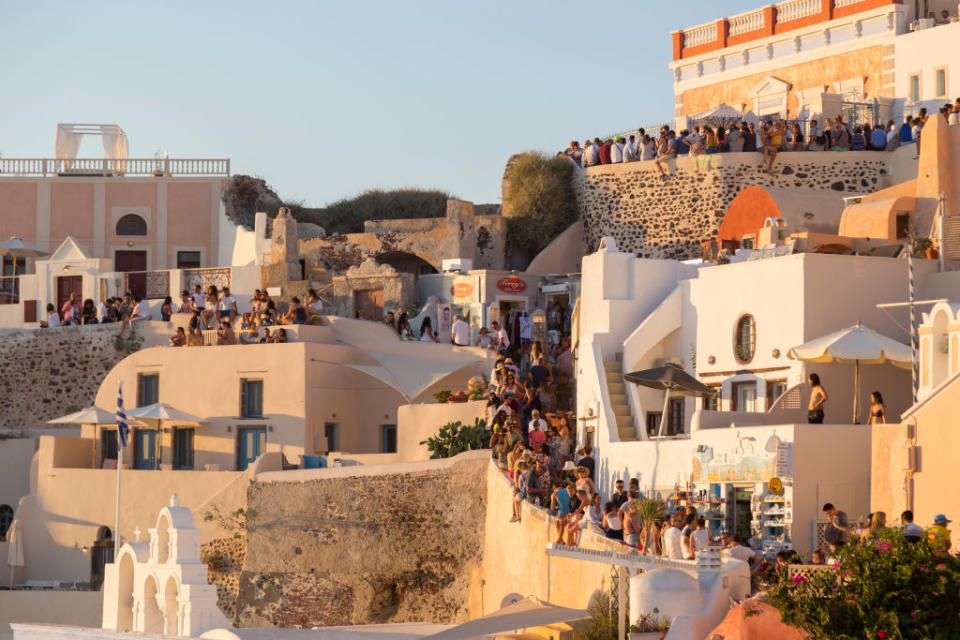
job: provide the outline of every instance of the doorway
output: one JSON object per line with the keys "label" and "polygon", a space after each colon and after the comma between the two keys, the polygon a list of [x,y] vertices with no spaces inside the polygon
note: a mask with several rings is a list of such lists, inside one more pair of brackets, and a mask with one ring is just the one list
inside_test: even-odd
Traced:
{"label": "doorway", "polygon": [[359,313],[359,317],[363,319],[375,321],[381,321],[383,317],[384,295],[384,289],[359,290],[354,292],[355,302],[355,311]]}
{"label": "doorway", "polygon": [[91,551],[91,582],[99,581],[101,584],[105,574],[105,565],[114,561],[114,542],[110,528],[106,526],[101,526],[98,530],[97,537],[92,546]]}
{"label": "doorway", "polygon": [[732,410],[738,412],[757,412],[757,386],[756,381],[743,382],[733,383],[731,396],[734,404]]}
{"label": "doorway", "polygon": [[135,468],[143,470],[151,470],[156,468],[156,431],[150,430],[137,429],[135,432],[135,441],[136,457]]}
{"label": "doorway", "polygon": [[238,470],[244,470],[264,452],[266,448],[266,427],[238,428],[239,445],[238,458]]}
{"label": "doorway", "polygon": [[125,278],[127,284],[127,290],[134,296],[146,297],[146,285],[147,253],[143,250],[115,250],[114,266],[116,271],[128,273]]}
{"label": "doorway", "polygon": [[739,539],[745,541],[751,537],[751,528],[753,516],[751,505],[755,490],[755,485],[727,485],[727,509],[725,526],[726,530]]}
{"label": "doorway", "polygon": [[56,310],[59,312],[65,302],[69,299],[71,294],[74,294],[77,301],[82,303],[83,297],[82,276],[59,276],[57,279],[57,297]]}

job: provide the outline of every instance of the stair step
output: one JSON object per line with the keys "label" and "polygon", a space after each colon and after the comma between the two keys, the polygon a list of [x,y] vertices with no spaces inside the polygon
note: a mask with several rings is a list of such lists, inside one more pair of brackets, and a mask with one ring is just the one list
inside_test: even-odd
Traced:
{"label": "stair step", "polygon": [[618,382],[623,380],[623,374],[618,371],[616,372],[606,371],[606,380],[609,381],[618,381]]}
{"label": "stair step", "polygon": [[633,441],[637,440],[635,431],[632,426],[628,427],[618,427],[618,434],[621,441]]}
{"label": "stair step", "polygon": [[609,395],[625,395],[626,389],[624,383],[620,382],[610,382],[607,386]]}
{"label": "stair step", "polygon": [[632,432],[633,428],[633,417],[630,415],[616,415],[615,418],[619,429],[620,428],[628,427]]}
{"label": "stair step", "polygon": [[[620,394],[610,393],[610,399],[611,405],[627,405],[628,403],[626,394]],[[608,389],[609,392],[609,386]]]}
{"label": "stair step", "polygon": [[604,361],[604,368],[606,372],[611,372],[621,373],[622,363],[615,361]]}
{"label": "stair step", "polygon": [[622,363],[623,357],[623,355],[622,350],[621,352],[617,352],[615,355],[615,359],[618,363]]}
{"label": "stair step", "polygon": [[632,417],[631,415],[629,406],[626,404],[612,404],[611,408],[614,415],[619,417],[620,416],[625,416]]}

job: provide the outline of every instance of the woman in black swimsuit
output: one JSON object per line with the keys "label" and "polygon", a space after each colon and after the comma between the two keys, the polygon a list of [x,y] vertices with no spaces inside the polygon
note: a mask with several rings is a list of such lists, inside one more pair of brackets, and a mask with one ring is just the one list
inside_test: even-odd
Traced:
{"label": "woman in black swimsuit", "polygon": [[873,391],[870,395],[871,404],[867,424],[871,425],[876,424],[886,424],[886,410],[882,396],[879,391]]}

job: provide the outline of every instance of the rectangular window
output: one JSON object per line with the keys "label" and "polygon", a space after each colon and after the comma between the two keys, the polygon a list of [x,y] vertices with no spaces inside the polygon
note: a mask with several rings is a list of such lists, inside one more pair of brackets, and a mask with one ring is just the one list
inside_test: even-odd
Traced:
{"label": "rectangular window", "polygon": [[684,398],[671,398],[669,405],[668,418],[666,426],[665,435],[680,435],[685,433],[684,424]]}
{"label": "rectangular window", "polygon": [[754,412],[757,410],[756,406],[757,386],[755,381],[735,383],[731,386],[732,391],[731,395],[732,411],[745,412]]}
{"label": "rectangular window", "polygon": [[152,373],[146,374],[138,374],[137,395],[137,407],[141,407],[153,404],[159,402],[159,374]]}
{"label": "rectangular window", "polygon": [[653,437],[657,436],[659,430],[662,413],[661,411],[651,411],[646,413],[646,428],[648,437]]}
{"label": "rectangular window", "polygon": [[194,436],[195,430],[192,428],[175,428],[174,435],[174,469],[193,469],[194,463]]}
{"label": "rectangular window", "polygon": [[940,98],[945,98],[947,95],[947,77],[946,68],[939,68],[934,71],[935,77],[934,90],[935,88],[935,97]]}
{"label": "rectangular window", "polygon": [[201,268],[201,251],[177,251],[177,268],[182,269]]}
{"label": "rectangular window", "polygon": [[263,380],[241,379],[240,416],[246,418],[258,418],[263,417]]}
{"label": "rectangular window", "polygon": [[769,411],[773,404],[787,389],[787,384],[786,380],[768,380],[766,386],[766,408]]}
{"label": "rectangular window", "polygon": [[19,257],[4,256],[2,260],[2,276],[14,276],[26,273],[25,258]]}
{"label": "rectangular window", "polygon": [[896,235],[897,239],[903,239],[908,237],[910,225],[910,217],[909,213],[898,213],[896,216]]}
{"label": "rectangular window", "polygon": [[741,236],[740,248],[745,249],[751,250],[755,248],[755,236],[752,234]]}
{"label": "rectangular window", "polygon": [[702,410],[720,411],[721,387],[718,385],[709,385],[717,392],[714,394],[702,397]]}
{"label": "rectangular window", "polygon": [[388,424],[386,425],[381,425],[381,453],[397,453],[397,427],[393,424]]}
{"label": "rectangular window", "polygon": [[911,103],[917,103],[921,100],[920,81],[920,74],[910,74],[908,82],[909,85],[908,90],[908,98]]}
{"label": "rectangular window", "polygon": [[117,430],[103,429],[101,432],[101,460],[118,460],[118,447]]}
{"label": "rectangular window", "polygon": [[337,451],[337,423],[329,422],[324,424],[324,433],[327,443],[327,451]]}

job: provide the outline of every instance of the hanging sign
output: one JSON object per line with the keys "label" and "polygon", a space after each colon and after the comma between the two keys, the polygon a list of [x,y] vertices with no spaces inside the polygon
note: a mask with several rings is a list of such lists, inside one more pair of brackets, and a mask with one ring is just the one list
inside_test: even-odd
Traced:
{"label": "hanging sign", "polygon": [[527,286],[523,280],[515,276],[510,276],[499,279],[497,282],[497,287],[498,289],[507,293],[520,293],[526,290]]}
{"label": "hanging sign", "polygon": [[790,461],[790,443],[782,442],[777,443],[776,462],[775,472],[777,476],[784,477],[792,477]]}
{"label": "hanging sign", "polygon": [[472,284],[468,282],[460,282],[453,285],[451,292],[454,298],[465,298],[471,296],[474,290],[474,288]]}

